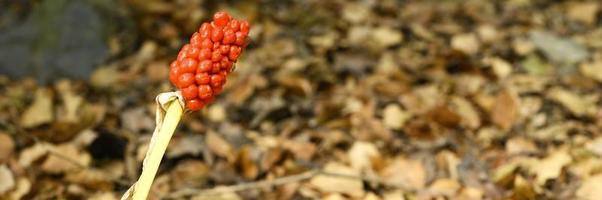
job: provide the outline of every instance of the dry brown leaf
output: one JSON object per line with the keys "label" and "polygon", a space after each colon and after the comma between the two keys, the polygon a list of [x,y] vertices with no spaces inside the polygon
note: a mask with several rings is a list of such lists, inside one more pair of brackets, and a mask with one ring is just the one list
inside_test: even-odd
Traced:
{"label": "dry brown leaf", "polygon": [[473,187],[464,187],[460,192],[458,196],[457,195],[457,200],[482,200],[484,195],[484,191],[481,189]]}
{"label": "dry brown leaf", "polygon": [[[323,175],[319,175],[312,178],[309,183],[314,187],[323,192],[333,193],[337,192],[352,196],[357,198],[362,197],[364,193],[362,181],[358,179],[354,179],[338,177]],[[359,172],[351,168],[339,163],[329,162],[323,169],[324,171],[329,172],[353,176],[359,176]]]}
{"label": "dry brown leaf", "polygon": [[23,197],[30,192],[32,185],[30,181],[26,178],[24,177],[20,177],[22,178],[18,178],[17,181],[16,188],[11,192],[10,192],[8,196],[10,197],[9,199],[19,200]]}
{"label": "dry brown leaf", "polygon": [[212,121],[217,122],[221,122],[227,119],[227,114],[225,110],[224,106],[218,103],[214,103],[216,104],[213,104],[207,108],[207,117]]}
{"label": "dry brown leaf", "polygon": [[559,103],[569,110],[572,113],[577,116],[593,116],[596,112],[596,108],[595,104],[598,98],[595,96],[583,96],[579,95],[574,92],[560,88],[556,87],[551,89],[546,93],[547,97]]}
{"label": "dry brown leaf", "polygon": [[566,150],[557,150],[546,157],[546,158],[542,159],[530,166],[530,172],[536,175],[536,181],[538,185],[543,186],[548,179],[554,179],[558,178],[560,174],[563,167],[568,164],[573,160]]}
{"label": "dry brown leaf", "polygon": [[205,144],[209,149],[210,150],[217,155],[222,157],[227,158],[228,161],[234,161],[235,157],[234,150],[230,143],[229,143],[219,135],[213,131],[208,131],[207,136],[206,134]]}
{"label": "dry brown leaf", "polygon": [[202,144],[203,142],[203,137],[200,135],[194,135],[189,134],[179,137],[173,137],[167,150],[166,155],[171,158],[174,158],[188,154],[189,155],[197,156],[201,154],[205,148]]}
{"label": "dry brown leaf", "polygon": [[113,189],[113,185],[111,177],[104,171],[96,169],[85,169],[66,174],[65,179],[68,182],[94,189],[96,191],[108,191]]}
{"label": "dry brown leaf", "polygon": [[403,127],[407,120],[411,118],[411,114],[410,113],[403,110],[402,110],[400,106],[396,104],[390,104],[385,107],[382,112],[383,112],[383,124],[388,128],[396,130],[399,130]]}
{"label": "dry brown leaf", "polygon": [[256,163],[251,154],[251,150],[253,150],[248,146],[243,146],[240,150],[237,157],[237,162],[238,166],[242,171],[243,177],[244,177],[251,180],[255,179],[259,174],[259,168]]}
{"label": "dry brown leaf", "polygon": [[53,96],[51,91],[49,89],[39,88],[35,93],[35,98],[33,103],[25,110],[21,116],[20,123],[22,127],[27,128],[35,127],[44,124],[48,123],[53,121],[54,117],[53,104],[52,100]]}
{"label": "dry brown leaf", "polygon": [[535,144],[531,141],[521,137],[513,137],[507,141],[505,147],[506,147],[506,151],[509,155],[524,154],[534,153],[537,152],[537,148]]}
{"label": "dry brown leaf", "polygon": [[21,166],[26,168],[28,167],[34,162],[38,160],[44,156],[48,153],[49,149],[53,147],[51,144],[45,143],[37,143],[32,146],[29,147],[22,150],[19,156],[18,162]]}
{"label": "dry brown leaf", "polygon": [[534,188],[532,183],[528,182],[526,179],[521,176],[516,176],[514,180],[514,185],[513,192],[514,190],[513,199],[530,200],[535,200],[537,195]]}
{"label": "dry brown leaf", "polygon": [[595,61],[586,63],[582,63],[579,68],[582,75],[589,78],[593,79],[599,82],[602,82],[602,59],[600,59]]}
{"label": "dry brown leaf", "polygon": [[575,2],[569,5],[568,10],[567,16],[572,19],[586,24],[588,25],[592,25],[596,22],[596,18],[599,10],[600,10],[600,2],[589,1],[591,2]]}
{"label": "dry brown leaf", "polygon": [[87,152],[79,150],[75,145],[68,143],[62,144],[55,147],[50,148],[50,154],[46,160],[42,163],[41,168],[44,172],[52,174],[57,174],[79,170],[88,166],[91,162],[91,157]]}
{"label": "dry brown leaf", "polygon": [[401,188],[408,190],[419,190],[424,188],[426,184],[426,180],[427,176],[425,167],[421,161],[404,158],[397,158],[384,168],[380,173],[381,178],[388,184],[401,186]]}
{"label": "dry brown leaf", "polygon": [[594,176],[587,179],[583,182],[576,192],[576,196],[580,199],[585,200],[597,200],[602,199],[602,174],[601,174]]}
{"label": "dry brown leaf", "polygon": [[14,188],[15,186],[15,182],[13,174],[9,168],[5,165],[0,165],[0,196],[1,196],[8,191]]}
{"label": "dry brown leaf", "polygon": [[499,92],[496,98],[495,104],[491,113],[491,117],[493,122],[500,127],[504,129],[508,129],[512,127],[519,116],[518,109],[520,105],[518,97],[516,93],[511,89],[507,88]]}
{"label": "dry brown leaf", "polygon": [[0,164],[2,164],[8,161],[12,156],[14,151],[15,145],[15,144],[11,136],[2,132],[0,132]]}
{"label": "dry brown leaf", "polygon": [[116,195],[111,192],[100,192],[92,195],[88,200],[117,200],[117,199]]}
{"label": "dry brown leaf", "polygon": [[173,188],[197,187],[202,186],[205,182],[209,173],[209,167],[204,163],[200,161],[196,160],[186,160],[178,162],[178,164],[170,173]]}
{"label": "dry brown leaf", "polygon": [[75,123],[79,122],[80,118],[78,111],[80,107],[85,100],[73,90],[71,82],[67,80],[63,80],[58,82],[55,86],[59,93],[60,94],[63,105],[57,112],[57,118],[62,122],[66,122]]}
{"label": "dry brown leaf", "polygon": [[435,196],[444,196],[450,198],[456,196],[457,191],[461,188],[461,186],[459,182],[455,180],[451,179],[437,179],[429,186],[428,191],[429,195]]}
{"label": "dry brown leaf", "polygon": [[451,99],[451,109],[461,117],[461,124],[465,127],[469,128],[470,129],[475,129],[479,128],[481,124],[481,120],[478,112],[474,106],[467,100],[464,98],[457,96],[453,96]]}
{"label": "dry brown leaf", "polygon": [[359,141],[354,143],[347,153],[351,164],[352,168],[359,171],[369,170],[369,171],[373,170],[374,161],[382,159],[380,154],[377,148],[373,143]]}
{"label": "dry brown leaf", "polygon": [[480,44],[475,34],[469,33],[467,33],[465,34],[454,35],[451,40],[451,46],[455,49],[459,50],[465,53],[470,55],[474,55],[479,52]]}
{"label": "dry brown leaf", "polygon": [[315,144],[310,142],[303,142],[288,140],[284,140],[282,143],[283,148],[293,153],[295,157],[295,158],[304,160],[308,161],[312,159],[312,158],[315,154],[317,150],[317,148]]}

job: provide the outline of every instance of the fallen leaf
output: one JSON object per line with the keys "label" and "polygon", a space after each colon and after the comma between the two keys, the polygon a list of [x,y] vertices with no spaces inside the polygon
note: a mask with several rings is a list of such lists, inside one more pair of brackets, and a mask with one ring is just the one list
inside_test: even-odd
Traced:
{"label": "fallen leaf", "polygon": [[388,184],[392,185],[396,185],[406,190],[419,190],[424,188],[426,184],[426,180],[427,176],[425,167],[421,161],[404,158],[397,158],[384,168],[380,173],[381,178]]}
{"label": "fallen leaf", "polygon": [[481,119],[477,110],[469,101],[464,98],[457,96],[453,96],[451,99],[450,105],[451,109],[461,117],[461,124],[465,127],[469,128],[470,129],[476,129],[480,127],[481,125]]}
{"label": "fallen leaf", "polygon": [[570,39],[566,38],[560,37],[550,32],[542,31],[531,31],[529,35],[532,42],[534,43],[536,47],[544,53],[548,59],[561,63],[572,64],[577,63],[584,60],[589,57],[589,53],[586,48]]}
{"label": "fallen leaf", "polygon": [[436,196],[434,197],[440,196],[444,196],[450,198],[456,196],[457,191],[461,188],[461,186],[459,182],[455,180],[451,179],[437,179],[429,186],[428,191],[429,195]]}
{"label": "fallen leaf", "polygon": [[42,163],[41,168],[44,172],[52,174],[57,174],[74,171],[88,166],[91,162],[91,156],[87,152],[79,150],[75,145],[68,143],[62,144],[55,147],[50,148],[50,154],[46,160]]}
{"label": "fallen leaf", "polygon": [[36,89],[34,102],[25,110],[21,116],[20,123],[22,127],[27,128],[35,127],[44,124],[48,123],[53,121],[54,117],[53,105],[52,100],[52,92],[48,89],[41,88],[37,90]]}
{"label": "fallen leaf", "polygon": [[506,148],[506,152],[510,155],[524,154],[535,153],[537,152],[537,148],[535,144],[531,141],[521,137],[513,137],[507,141],[505,146]]}
{"label": "fallen leaf", "polygon": [[47,143],[37,143],[32,146],[29,147],[22,150],[19,156],[18,162],[21,166],[26,168],[28,167],[34,162],[38,160],[47,154],[50,148],[52,148],[52,145]]}
{"label": "fallen leaf", "polygon": [[205,145],[209,148],[209,150],[217,155],[222,157],[227,158],[228,161],[234,161],[235,156],[233,147],[232,147],[230,143],[229,143],[219,135],[213,131],[208,131],[206,137],[205,141]]}
{"label": "fallen leaf", "polygon": [[480,48],[480,44],[475,34],[469,33],[464,34],[454,35],[451,40],[451,45],[454,49],[459,50],[469,55],[474,55],[478,52]]}
{"label": "fallen leaf", "polygon": [[347,153],[351,164],[351,167],[355,170],[361,171],[368,170],[373,170],[373,162],[381,159],[380,154],[377,148],[373,143],[359,141],[354,143]]}
{"label": "fallen leaf", "polygon": [[185,160],[179,162],[176,166],[170,173],[171,178],[170,179],[174,188],[196,187],[200,187],[204,184],[208,177],[209,171],[209,167],[204,163],[200,161],[196,160]]}
{"label": "fallen leaf", "polygon": [[411,118],[411,114],[409,112],[402,110],[400,106],[396,104],[391,104],[386,106],[383,110],[383,124],[388,128],[395,130],[399,130],[403,127],[407,120]]}
{"label": "fallen leaf", "polygon": [[209,119],[212,121],[217,122],[221,122],[225,120],[227,118],[225,109],[223,105],[216,103],[217,104],[213,104],[207,108],[208,118]]}
{"label": "fallen leaf", "polygon": [[15,144],[12,138],[12,137],[5,133],[1,132],[0,133],[0,165],[8,161],[12,156],[15,148]]}
{"label": "fallen leaf", "polygon": [[528,182],[526,179],[521,176],[516,176],[514,180],[514,184],[513,192],[514,190],[513,197],[514,199],[535,200],[537,195],[534,188],[532,183]]}
{"label": "fallen leaf", "polygon": [[552,100],[557,102],[566,108],[572,113],[577,116],[593,116],[596,112],[596,106],[595,106],[597,99],[595,96],[582,96],[575,93],[575,92],[556,87],[547,91],[546,96]]}
{"label": "fallen leaf", "polygon": [[[362,181],[358,179],[345,178],[325,175],[319,175],[310,179],[309,183],[314,187],[319,190],[323,192],[334,193],[341,193],[355,197],[359,198],[364,195],[363,185]],[[360,176],[358,171],[339,163],[331,162],[324,166],[323,170],[326,172],[330,172],[340,174],[352,176]]]}
{"label": "fallen leaf", "polygon": [[458,196],[457,195],[457,200],[479,200],[483,199],[484,193],[485,192],[481,189],[473,187],[464,187],[460,192]]}
{"label": "fallen leaf", "polygon": [[506,88],[499,92],[496,98],[495,104],[491,113],[491,117],[493,122],[500,127],[504,129],[509,129],[513,126],[519,115],[518,110],[520,103],[516,93],[512,89]]}
{"label": "fallen leaf", "polygon": [[0,165],[0,196],[15,187],[15,182],[13,174],[10,170],[6,165]]}
{"label": "fallen leaf", "polygon": [[600,8],[599,2],[597,3],[592,1],[590,2],[576,2],[572,4],[570,4],[567,14],[567,16],[573,20],[578,21],[584,23],[588,25],[593,25],[596,21],[596,17],[598,12]]}
{"label": "fallen leaf", "polygon": [[72,87],[72,82],[67,80],[60,80],[56,85],[57,90],[61,97],[63,104],[62,108],[58,110],[57,115],[58,120],[65,122],[75,123],[79,122],[80,118],[78,111],[80,107],[84,101],[83,97],[82,97],[75,92]]}
{"label": "fallen leaf", "polygon": [[205,148],[202,144],[203,142],[203,137],[200,135],[187,134],[180,137],[173,137],[167,150],[166,155],[171,158],[174,158],[182,156],[187,155],[197,156],[201,154]]}
{"label": "fallen leaf", "polygon": [[591,62],[582,63],[579,68],[582,75],[589,78],[593,79],[599,82],[602,82],[602,59],[598,59],[598,60]]}
{"label": "fallen leaf", "polygon": [[566,150],[557,150],[545,158],[540,160],[530,167],[530,172],[536,175],[536,181],[538,185],[543,186],[546,182],[546,181],[550,179],[554,179],[558,178],[560,174],[563,167],[568,164],[573,160]]}
{"label": "fallen leaf", "polygon": [[20,177],[22,178],[18,178],[16,184],[16,188],[11,192],[10,192],[8,196],[10,197],[9,199],[19,200],[30,192],[32,185],[30,181],[26,178],[24,177]]}
{"label": "fallen leaf", "polygon": [[602,173],[597,175],[589,178],[584,181],[583,182],[576,192],[576,196],[580,199],[587,200],[598,200],[602,199]]}
{"label": "fallen leaf", "polygon": [[111,192],[99,192],[94,194],[87,200],[117,200],[117,199],[116,195]]}

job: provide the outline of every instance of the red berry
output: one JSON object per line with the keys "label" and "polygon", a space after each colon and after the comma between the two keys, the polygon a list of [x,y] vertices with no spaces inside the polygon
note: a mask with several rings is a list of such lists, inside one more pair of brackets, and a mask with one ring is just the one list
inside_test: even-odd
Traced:
{"label": "red berry", "polygon": [[250,24],[246,21],[241,21],[240,24],[240,30],[243,34],[247,35],[249,32]]}
{"label": "red berry", "polygon": [[224,45],[225,44],[230,44],[236,41],[236,33],[234,31],[230,30],[225,30],[224,32],[224,36],[222,41]]}
{"label": "red berry", "polygon": [[199,85],[198,90],[198,97],[202,99],[206,99],[212,96],[213,94],[211,86],[204,84],[203,85]]}
{"label": "red berry", "polygon": [[211,86],[216,87],[221,86],[223,84],[224,80],[224,76],[220,74],[213,74],[215,75],[211,75]]}
{"label": "red berry", "polygon": [[235,20],[237,19],[233,19],[228,23],[228,26],[232,31],[236,32],[240,29],[240,25],[239,21]]}
{"label": "red berry", "polygon": [[170,69],[169,78],[170,82],[175,83],[179,82],[178,81],[178,78],[180,74],[180,70],[179,67],[175,66],[177,67],[173,67]]}
{"label": "red berry", "polygon": [[196,72],[196,69],[198,64],[196,60],[191,58],[187,58],[183,60],[181,66],[180,64],[181,73],[192,73]]}
{"label": "red berry", "polygon": [[213,18],[215,25],[220,26],[220,27],[223,26],[227,25],[227,24],[230,20],[231,19],[230,15],[225,12],[218,12],[214,14]]}
{"label": "red berry", "polygon": [[207,73],[197,73],[195,76],[196,83],[199,85],[205,84],[209,84],[211,79],[210,75]]}
{"label": "red berry", "polygon": [[216,62],[212,64],[212,68],[211,73],[216,74],[214,73],[219,73],[221,69],[221,64],[217,62]]}
{"label": "red berry", "polygon": [[180,91],[186,102],[186,107],[190,110],[194,111],[199,110],[209,103],[213,101],[216,96],[222,89],[226,81],[227,76],[233,68],[233,64],[240,55],[242,50],[246,44],[246,40],[249,30],[249,23],[246,21],[239,21],[234,19],[225,12],[218,12],[213,16],[214,18],[212,22],[202,24],[198,31],[192,35],[189,43],[182,47],[176,60],[170,64],[169,79]]}
{"label": "red berry", "polygon": [[203,40],[206,39],[210,39],[212,30],[213,29],[209,23],[203,23],[199,31],[200,35]]}
{"label": "red berry", "polygon": [[177,84],[176,84],[178,88],[184,88],[189,86],[194,83],[194,75],[191,73],[184,73],[180,75],[177,80]]}
{"label": "red berry", "polygon": [[214,43],[215,42],[221,41],[224,35],[224,33],[222,29],[220,28],[214,28],[211,34],[211,39]]}
{"label": "red berry", "polygon": [[201,109],[205,106],[205,103],[202,101],[198,99],[190,99],[192,100],[187,100],[186,103],[187,108],[192,111],[197,111]]}
{"label": "red berry", "polygon": [[228,55],[228,54],[230,50],[230,45],[224,45],[220,46],[220,53],[223,55]]}
{"label": "red berry", "polygon": [[197,32],[195,32],[192,36],[190,40],[190,45],[192,45],[194,47],[200,47],[202,40],[201,35]]}
{"label": "red berry", "polygon": [[216,62],[220,61],[221,60],[223,56],[222,56],[220,51],[218,50],[214,50],[212,53],[211,61]]}
{"label": "red berry", "polygon": [[203,60],[199,65],[197,71],[195,72],[200,73],[209,72],[213,69],[212,68],[213,63],[209,60]]}
{"label": "red berry", "polygon": [[187,51],[187,53],[186,57],[190,58],[194,58],[194,59],[198,58],[198,57],[200,53],[200,49],[196,47],[192,47],[194,48],[189,49],[189,51]]}
{"label": "red berry", "polygon": [[196,98],[198,94],[197,91],[198,90],[196,85],[193,84],[189,86],[181,89],[181,93],[185,100],[189,100],[194,99]]}
{"label": "red berry", "polygon": [[241,46],[245,45],[245,42],[247,35],[241,32],[237,32],[235,33],[236,37],[235,44]]}
{"label": "red berry", "polygon": [[211,57],[212,51],[210,49],[204,48],[200,50],[199,57],[200,60],[204,60],[211,59]]}
{"label": "red berry", "polygon": [[212,43],[211,39],[207,38],[203,40],[201,44],[201,48],[204,49],[211,49],[213,46],[213,41]]}
{"label": "red berry", "polygon": [[235,62],[239,56],[241,52],[241,47],[236,46],[232,46],[229,53],[228,57],[230,60],[234,60]]}

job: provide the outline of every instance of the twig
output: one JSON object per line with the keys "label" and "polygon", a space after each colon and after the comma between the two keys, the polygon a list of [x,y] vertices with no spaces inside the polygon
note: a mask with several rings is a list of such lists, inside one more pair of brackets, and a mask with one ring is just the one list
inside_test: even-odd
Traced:
{"label": "twig", "polygon": [[330,172],[314,169],[316,170],[310,170],[299,174],[288,176],[281,177],[271,180],[264,180],[252,182],[242,183],[234,185],[226,186],[220,186],[215,188],[207,189],[198,189],[192,188],[182,189],[171,194],[166,197],[169,199],[179,198],[193,195],[212,196],[228,193],[237,192],[254,189],[277,186],[295,182],[303,181],[319,175],[343,178],[363,181],[370,182],[393,187],[401,187],[398,185],[387,183],[377,177],[361,176],[356,176],[347,174],[343,174],[334,172]]}

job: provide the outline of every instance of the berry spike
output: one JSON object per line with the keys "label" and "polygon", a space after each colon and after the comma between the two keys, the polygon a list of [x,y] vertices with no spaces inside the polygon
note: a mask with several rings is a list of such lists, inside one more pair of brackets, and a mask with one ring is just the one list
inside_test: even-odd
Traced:
{"label": "berry spike", "polygon": [[246,45],[246,40],[249,30],[249,23],[246,21],[233,19],[227,12],[218,12],[213,15],[213,20],[202,24],[197,32],[193,33],[190,40],[190,43],[185,45],[178,54],[178,58],[170,65],[170,82],[179,89],[185,99],[187,109],[193,111],[199,110],[214,99],[217,94],[221,91],[223,86],[226,81],[226,76],[230,73],[242,50]]}

